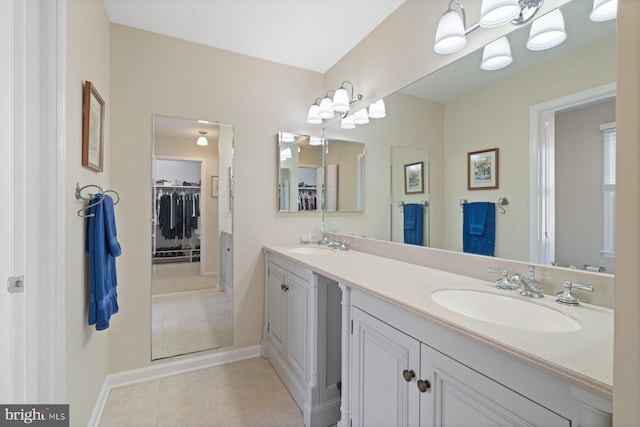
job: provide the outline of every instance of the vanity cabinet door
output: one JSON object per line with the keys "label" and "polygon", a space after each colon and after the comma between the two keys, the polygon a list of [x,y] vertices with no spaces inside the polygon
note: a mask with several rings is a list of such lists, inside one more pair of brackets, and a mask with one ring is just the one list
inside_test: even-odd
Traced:
{"label": "vanity cabinet door", "polygon": [[352,313],[352,335],[351,339],[352,355],[352,426],[359,427],[417,426],[419,422],[419,395],[416,385],[419,373],[420,353],[420,343],[411,337],[358,309],[353,306]]}
{"label": "vanity cabinet door", "polygon": [[287,272],[283,269],[273,263],[269,263],[267,294],[267,319],[268,323],[267,327],[270,339],[274,346],[282,353],[284,353],[285,325],[286,311],[282,308],[286,307],[283,303],[285,299],[284,287],[286,286],[287,276]]}
{"label": "vanity cabinet door", "polygon": [[286,332],[285,351],[287,359],[292,367],[301,378],[305,379],[307,370],[307,355],[309,339],[308,338],[308,313],[307,306],[309,299],[309,292],[310,286],[309,282],[293,274],[289,274],[285,290],[287,311],[286,320]]}
{"label": "vanity cabinet door", "polygon": [[420,394],[420,423],[421,427],[472,426],[571,426],[570,421],[543,407],[426,345],[422,344],[421,351],[421,379],[429,381],[431,387],[425,392]]}

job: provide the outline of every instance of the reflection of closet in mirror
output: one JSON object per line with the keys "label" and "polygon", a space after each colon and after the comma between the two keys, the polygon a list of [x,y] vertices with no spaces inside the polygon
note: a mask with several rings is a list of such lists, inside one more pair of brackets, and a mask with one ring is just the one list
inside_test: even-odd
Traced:
{"label": "reflection of closet in mirror", "polygon": [[[152,189],[153,193],[152,270],[152,360],[232,345],[231,239],[231,208],[227,194],[231,194],[231,184],[225,173],[221,178],[219,172],[231,166],[232,129],[227,126],[182,119],[154,116],[154,143]],[[206,137],[206,145],[195,143],[201,135]]]}
{"label": "reflection of closet in mirror", "polygon": [[[422,149],[397,146],[392,146],[390,151],[391,163],[391,241],[401,243],[405,243],[404,228],[405,224],[404,217],[404,206],[411,204],[420,204],[423,216],[423,225],[422,246],[430,246],[429,207],[429,151]],[[407,195],[405,184],[405,166],[409,164],[413,164],[421,162],[422,172],[423,192],[412,192]]]}
{"label": "reflection of closet in mirror", "polygon": [[280,212],[317,211],[321,209],[321,193],[323,180],[322,169],[323,165],[322,140],[318,138],[283,132],[279,132],[278,137],[279,164],[278,169],[278,208]]}

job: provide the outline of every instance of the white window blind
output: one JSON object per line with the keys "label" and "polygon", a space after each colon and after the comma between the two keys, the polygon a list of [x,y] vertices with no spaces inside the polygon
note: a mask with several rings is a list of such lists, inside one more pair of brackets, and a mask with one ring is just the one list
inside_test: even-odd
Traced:
{"label": "white window blind", "polygon": [[601,125],[600,128],[603,133],[603,179],[602,183],[603,199],[603,211],[604,245],[602,253],[605,257],[612,258],[615,256],[615,208],[616,164],[616,124],[613,122]]}

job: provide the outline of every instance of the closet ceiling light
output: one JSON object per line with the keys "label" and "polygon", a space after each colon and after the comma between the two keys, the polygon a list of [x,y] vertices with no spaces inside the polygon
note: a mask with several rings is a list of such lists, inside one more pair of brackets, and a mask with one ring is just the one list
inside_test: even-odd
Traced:
{"label": "closet ceiling light", "polygon": [[485,46],[483,52],[480,69],[491,71],[500,69],[505,67],[512,63],[513,59],[509,42],[506,37],[502,37],[490,43]]}
{"label": "closet ceiling light", "polygon": [[204,135],[208,134],[207,133],[206,131],[199,131],[200,136],[198,138],[196,144],[200,146],[206,146],[208,145],[208,141],[206,137]]}
{"label": "closet ceiling light", "polygon": [[371,118],[377,119],[378,118],[382,118],[386,117],[386,110],[384,102],[382,98],[369,106],[369,112],[368,116]]}
{"label": "closet ceiling light", "polygon": [[526,44],[527,48],[531,50],[538,51],[552,48],[562,43],[566,38],[564,19],[562,13],[559,9],[555,10],[535,20],[531,26],[529,38]]}
{"label": "closet ceiling light", "polygon": [[313,146],[317,146],[322,145],[322,138],[312,136],[310,139],[309,145]]}
{"label": "closet ceiling light", "polygon": [[614,19],[617,17],[617,12],[618,0],[594,0],[593,8],[589,18],[593,21],[598,22]]}

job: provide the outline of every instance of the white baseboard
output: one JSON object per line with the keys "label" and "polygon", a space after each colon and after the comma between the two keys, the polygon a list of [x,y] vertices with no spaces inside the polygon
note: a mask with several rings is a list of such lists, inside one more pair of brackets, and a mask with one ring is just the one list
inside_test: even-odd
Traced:
{"label": "white baseboard", "polygon": [[111,374],[106,377],[87,426],[97,426],[99,422],[110,391],[111,389],[137,383],[156,379],[214,366],[225,364],[260,356],[261,352],[260,345],[247,347],[177,360],[174,361],[160,362],[151,366]]}

